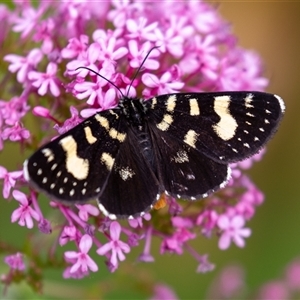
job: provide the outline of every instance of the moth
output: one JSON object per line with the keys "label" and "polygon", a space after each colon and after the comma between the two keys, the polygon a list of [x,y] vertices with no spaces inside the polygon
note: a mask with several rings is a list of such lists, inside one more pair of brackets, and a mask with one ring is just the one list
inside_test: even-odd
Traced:
{"label": "moth", "polygon": [[284,102],[279,96],[255,91],[239,92],[179,93],[160,95],[147,100],[123,96],[115,108],[97,113],[39,149],[28,159],[24,162],[24,177],[36,189],[44,192],[55,200],[70,203],[82,204],[91,199],[97,199],[101,211],[111,219],[124,218],[133,218],[141,216],[151,209],[163,193],[173,197],[194,200],[203,198],[225,186],[230,178],[230,163],[243,160],[257,153],[275,133],[285,110]]}

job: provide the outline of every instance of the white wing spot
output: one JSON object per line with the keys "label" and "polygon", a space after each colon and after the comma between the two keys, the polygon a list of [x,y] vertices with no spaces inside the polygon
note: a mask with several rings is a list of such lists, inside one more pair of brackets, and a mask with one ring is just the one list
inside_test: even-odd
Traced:
{"label": "white wing spot", "polygon": [[44,177],[42,181],[43,184],[47,183],[47,177]]}
{"label": "white wing spot", "polygon": [[195,180],[195,176],[192,174],[187,174],[186,179],[189,180]]}
{"label": "white wing spot", "polygon": [[69,193],[70,196],[73,196],[75,194],[75,190],[73,188]]}
{"label": "white wing spot", "polygon": [[126,133],[122,133],[113,128],[112,127],[109,131],[109,136],[114,139],[116,139],[120,142],[123,142],[124,141],[126,137]]}
{"label": "white wing spot", "polygon": [[67,183],[68,179],[66,176],[63,181],[65,183]]}
{"label": "white wing spot", "polygon": [[245,100],[245,107],[248,108],[252,108],[255,107],[251,104],[253,100],[253,94],[248,94],[244,100]]}
{"label": "white wing spot", "polygon": [[52,171],[56,169],[57,165],[56,163],[52,165],[51,170]]}
{"label": "white wing spot", "polygon": [[189,130],[185,136],[184,138],[184,142],[190,146],[194,148],[196,147],[196,145],[198,134],[193,130]]}
{"label": "white wing spot", "polygon": [[229,140],[234,137],[238,125],[236,121],[232,115],[230,113],[229,108],[230,102],[231,100],[229,96],[217,96],[215,97],[214,106],[214,111],[219,115],[220,119],[220,121],[212,126],[217,135],[222,139],[226,141]]}
{"label": "white wing spot", "polygon": [[89,126],[85,126],[87,127],[84,127],[85,135],[86,139],[90,145],[91,144],[92,144],[96,142],[97,140],[97,138],[93,136],[91,129]]}
{"label": "white wing spot", "polygon": [[58,177],[60,177],[62,173],[62,171],[58,171],[57,176]]}
{"label": "white wing spot", "polygon": [[156,97],[153,97],[152,100],[151,109],[154,109],[157,103],[157,101]]}
{"label": "white wing spot", "polygon": [[167,111],[172,113],[174,111],[176,104],[176,95],[172,95],[171,97],[170,95],[166,101]]}
{"label": "white wing spot", "polygon": [[162,121],[156,125],[158,129],[162,130],[163,131],[167,131],[172,123],[173,121],[173,117],[169,114],[165,114]]}
{"label": "white wing spot", "polygon": [[95,118],[100,124],[108,133],[111,138],[119,140],[121,142],[123,142],[125,140],[126,136],[126,134],[119,132],[115,129],[114,128],[110,128],[109,122],[108,122],[107,118],[101,116],[97,114],[96,116],[95,114]]}
{"label": "white wing spot", "polygon": [[249,144],[248,143],[244,143],[243,145],[248,148],[250,148]]}
{"label": "white wing spot", "polygon": [[270,124],[269,120],[267,119],[264,120],[265,124]]}
{"label": "white wing spot", "polygon": [[45,149],[42,149],[42,153],[43,153],[46,158],[47,156],[47,162],[52,162],[50,161],[54,160],[54,154],[51,149],[47,148],[43,148]]}
{"label": "white wing spot", "polygon": [[86,189],[84,189],[86,188],[82,189],[82,194],[83,196],[86,192]]}
{"label": "white wing spot", "polygon": [[192,116],[196,116],[200,115],[200,110],[197,99],[193,98],[189,100],[190,108],[190,115]]}
{"label": "white wing spot", "polygon": [[38,168],[37,175],[41,175],[42,173],[42,169],[40,168],[39,170]]}
{"label": "white wing spot", "polygon": [[110,170],[111,172],[114,163],[114,159],[109,153],[103,152],[100,159],[103,164],[105,164],[109,172]]}
{"label": "white wing spot", "polygon": [[119,174],[123,181],[125,181],[131,178],[135,175],[135,172],[131,169],[128,167],[124,167],[126,168],[122,168],[119,170]]}
{"label": "white wing spot", "polygon": [[260,128],[258,129],[262,132],[266,131],[262,128]]}
{"label": "white wing spot", "polygon": [[108,132],[110,128],[109,123],[107,119],[108,118],[103,117],[98,114],[97,115],[96,113],[95,118],[106,131]]}
{"label": "white wing spot", "polygon": [[53,183],[50,185],[50,189],[53,189],[55,187],[55,183]]}
{"label": "white wing spot", "polygon": [[116,120],[117,118],[118,120],[119,116],[118,114],[114,112],[115,111],[111,109],[110,111],[109,109],[110,114],[115,116]]}
{"label": "white wing spot", "polygon": [[65,189],[61,188],[59,190],[59,194],[63,194],[64,190]]}
{"label": "white wing spot", "polygon": [[175,161],[175,163],[180,163],[189,162],[189,159],[186,151],[180,150],[179,150],[173,158],[170,159]]}
{"label": "white wing spot", "polygon": [[77,144],[73,137],[70,135],[64,138],[59,142],[66,154],[66,168],[69,173],[73,175],[76,179],[81,180],[86,179],[88,175],[89,169],[89,161],[86,159],[81,158],[77,156]]}

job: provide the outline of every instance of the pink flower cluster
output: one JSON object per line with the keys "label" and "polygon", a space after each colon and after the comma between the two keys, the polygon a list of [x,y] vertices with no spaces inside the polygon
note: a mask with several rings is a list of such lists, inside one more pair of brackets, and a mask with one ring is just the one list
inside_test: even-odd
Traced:
{"label": "pink flower cluster", "polygon": [[265,283],[254,292],[253,290],[250,291],[247,285],[246,274],[245,270],[240,265],[230,265],[221,270],[213,281],[208,289],[207,299],[260,299],[264,300],[275,299],[299,299],[300,289],[300,261],[298,257],[295,260],[291,262],[285,267],[284,274],[279,278],[270,280]]}
{"label": "pink flower cluster", "polygon": [[[214,7],[202,1],[161,1],[149,2],[118,0],[97,2],[81,1],[52,1],[48,0],[32,6],[29,1],[14,1],[15,7],[11,12],[4,4],[0,5],[2,23],[6,24],[6,30],[1,31],[0,41],[4,46],[5,78],[7,89],[0,101],[0,150],[5,151],[5,142],[9,141],[19,144],[21,152],[25,147],[32,151],[58,134],[62,134],[90,115],[118,105],[119,91],[107,81],[113,82],[126,95],[131,84],[129,96],[139,96],[147,98],[160,94],[184,91],[263,90],[268,82],[263,76],[260,59],[255,53],[240,48],[227,23],[220,16]],[[250,236],[251,230],[244,227],[246,221],[253,217],[256,207],[262,203],[263,195],[244,173],[241,165],[235,164],[233,172],[233,177],[228,187],[199,204],[178,202],[167,198],[168,208],[128,222],[113,222],[101,216],[96,206],[89,204],[70,207],[50,201],[51,209],[58,210],[65,220],[53,228],[40,209],[37,192],[33,191],[24,180],[22,171],[8,171],[4,166],[0,166],[0,178],[3,184],[3,199],[13,198],[17,207],[11,215],[11,221],[30,228],[37,226],[42,233],[56,233],[59,246],[76,243],[77,251],[66,251],[64,258],[68,266],[65,270],[64,277],[81,278],[99,269],[97,262],[87,254],[95,245],[97,254],[106,257],[109,270],[115,271],[130,249],[144,243],[144,249],[139,257],[139,261],[150,262],[156,260],[151,254],[151,241],[154,236],[161,240],[161,254],[170,253],[180,254],[187,252],[193,256],[198,264],[197,272],[205,272],[213,268],[206,254],[201,255],[189,245],[189,241],[195,239],[200,232],[208,238],[215,234],[219,236],[219,249],[226,249],[234,242],[239,248],[245,245],[244,239]],[[160,46],[151,52],[140,73],[132,83],[132,78],[145,57],[154,46]],[[26,127],[29,117],[39,123],[34,132],[30,132]],[[88,67],[104,76],[106,80],[89,71],[77,67]],[[161,230],[157,224],[163,219],[169,230]],[[23,160],[18,160],[15,166],[20,166]],[[251,166],[253,159],[248,161],[247,167]]]}

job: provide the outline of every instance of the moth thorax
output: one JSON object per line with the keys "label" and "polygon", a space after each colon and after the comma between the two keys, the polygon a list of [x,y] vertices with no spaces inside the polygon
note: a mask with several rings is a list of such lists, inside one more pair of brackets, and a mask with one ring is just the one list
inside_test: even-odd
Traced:
{"label": "moth thorax", "polygon": [[144,125],[144,118],[146,109],[144,103],[141,101],[137,99],[127,99],[121,103],[121,108],[124,115],[132,125],[137,126],[139,127]]}

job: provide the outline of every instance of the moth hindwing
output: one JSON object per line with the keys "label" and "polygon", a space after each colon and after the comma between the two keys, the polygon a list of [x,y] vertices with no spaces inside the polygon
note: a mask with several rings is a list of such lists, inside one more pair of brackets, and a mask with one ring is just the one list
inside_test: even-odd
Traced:
{"label": "moth hindwing", "polygon": [[43,191],[54,199],[69,202],[83,203],[90,199],[97,198],[101,211],[112,219],[139,216],[150,210],[162,193],[175,197],[193,200],[205,197],[211,193],[225,186],[230,177],[229,163],[242,160],[258,152],[272,136],[277,129],[285,108],[283,101],[279,96],[260,92],[219,92],[217,93],[185,93],[161,95],[148,100],[123,98],[116,108],[100,112],[89,118],[49,143],[43,146],[24,163],[24,176],[36,188]]}

